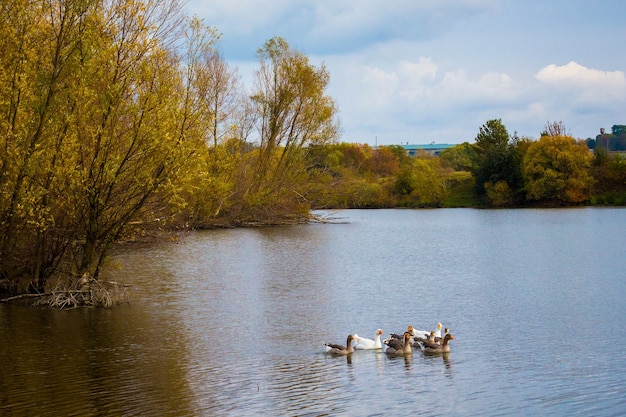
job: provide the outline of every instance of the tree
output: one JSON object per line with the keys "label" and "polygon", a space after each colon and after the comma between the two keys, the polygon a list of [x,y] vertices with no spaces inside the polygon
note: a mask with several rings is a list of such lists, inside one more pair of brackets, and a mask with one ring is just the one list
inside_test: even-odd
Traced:
{"label": "tree", "polygon": [[236,112],[241,101],[241,95],[240,80],[236,68],[231,68],[220,53],[219,46],[220,35],[215,28],[207,27],[198,18],[194,18],[189,21],[187,32],[185,37],[187,41],[187,50],[185,58],[186,84],[190,87],[187,91],[186,100],[198,101],[192,107],[201,113],[201,118],[194,121],[202,125],[201,129],[205,131],[207,144],[214,148],[226,139],[235,123]]}
{"label": "tree", "polygon": [[612,125],[612,133],[614,137],[612,141],[614,145],[612,149],[616,151],[622,151],[626,150],[626,125]]}
{"label": "tree", "polygon": [[536,200],[552,201],[562,203],[582,203],[588,199],[594,182],[589,170],[592,164],[593,156],[584,142],[578,142],[569,136],[542,136],[538,141],[530,145],[524,157],[522,168],[527,186],[527,199]]}
{"label": "tree", "polygon": [[[511,137],[500,119],[494,119],[481,126],[475,142],[472,169],[472,173],[475,179],[476,189],[478,196],[487,197],[486,186],[490,187],[502,181],[508,185],[507,189],[515,194],[510,198],[515,199],[517,191],[521,186],[522,180],[519,163],[515,154],[515,144],[517,140],[516,136]],[[506,189],[500,185],[498,189]]]}
{"label": "tree", "polygon": [[440,158],[426,157],[427,158],[415,157],[413,168],[411,175],[411,193],[412,205],[423,207],[438,207],[442,204],[448,193],[448,188],[444,177],[441,172]]}
{"label": "tree", "polygon": [[364,168],[373,174],[382,177],[392,176],[396,174],[399,169],[399,161],[396,155],[391,148],[384,146],[380,146],[373,150],[372,156],[366,159]]}
{"label": "tree", "polygon": [[545,125],[544,130],[539,137],[548,136],[554,137],[563,136],[571,136],[571,132],[569,132],[562,121],[557,122],[549,122]]}
{"label": "tree", "polygon": [[74,3],[60,1],[39,3],[18,1],[9,1],[0,21],[0,111],[3,116],[0,122],[0,232],[0,274],[11,277],[30,274],[36,287],[42,287],[46,277],[58,264],[69,246],[68,236],[72,235],[71,227],[77,210],[64,192],[71,181],[73,162],[66,154],[75,137],[70,131],[77,109],[73,93],[79,66],[78,57],[98,9],[95,2]]}
{"label": "tree", "polygon": [[59,0],[40,3],[9,0],[10,12],[0,16],[0,109],[4,116],[0,122],[0,236],[0,274],[13,277],[32,276],[40,288],[47,278],[61,267],[70,274],[86,273],[96,276],[111,244],[139,227],[161,217],[166,209],[165,191],[198,149],[198,134],[185,122],[188,108],[182,99],[186,87],[179,71],[180,62],[174,47],[182,21],[179,2],[148,0],[73,1]]}
{"label": "tree", "polygon": [[243,194],[250,208],[260,205],[265,206],[285,197],[285,189],[292,189],[297,176],[305,172],[304,156],[303,151],[307,145],[328,143],[336,137],[338,128],[335,118],[337,110],[332,99],[324,93],[330,79],[326,68],[322,65],[319,69],[312,65],[304,54],[290,48],[284,39],[277,37],[269,40],[257,53],[261,66],[256,73],[256,84],[251,98],[258,116],[257,128],[258,136],[258,148],[253,161],[253,175]]}
{"label": "tree", "polygon": [[80,78],[76,93],[77,107],[82,111],[72,127],[79,139],[76,164],[79,182],[73,187],[73,194],[80,211],[78,235],[81,243],[75,251],[79,273],[87,272],[96,276],[111,244],[124,235],[128,225],[137,220],[144,209],[160,210],[149,206],[157,191],[177,172],[193,150],[185,149],[189,143],[185,104],[179,101],[181,87],[177,57],[165,47],[175,39],[177,28],[182,22],[177,3],[147,0],[143,2],[118,0],[110,7],[102,10],[101,19],[95,22],[90,47],[81,50]]}
{"label": "tree", "polygon": [[246,122],[245,117],[239,118],[238,107],[242,100],[237,71],[229,67],[219,52],[220,36],[216,29],[205,25],[197,18],[189,19],[185,37],[185,51],[183,59],[181,96],[183,101],[179,112],[181,134],[203,143],[201,152],[194,154],[185,173],[171,189],[174,197],[170,199],[176,222],[194,227],[204,227],[230,207],[229,201],[234,189],[235,175],[243,147],[240,142],[248,126],[241,123],[241,119]]}
{"label": "tree", "polygon": [[618,136],[626,134],[626,125],[613,125],[612,128],[612,134],[616,136]]}
{"label": "tree", "polygon": [[472,168],[472,162],[474,158],[474,148],[467,142],[460,144],[452,147],[441,152],[439,156],[443,166],[452,168],[457,171],[470,171]]}

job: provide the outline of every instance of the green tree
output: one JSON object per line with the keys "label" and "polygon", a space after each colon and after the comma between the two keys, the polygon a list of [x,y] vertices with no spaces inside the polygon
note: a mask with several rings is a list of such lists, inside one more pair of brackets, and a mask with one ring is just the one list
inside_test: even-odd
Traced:
{"label": "green tree", "polygon": [[626,160],[617,153],[611,154],[604,148],[595,148],[594,153],[593,167],[591,171],[595,181],[591,199],[596,204],[626,205]]}
{"label": "green tree", "polygon": [[474,158],[475,149],[467,142],[460,144],[452,147],[441,152],[439,156],[443,166],[451,168],[457,171],[472,171],[472,162]]}
{"label": "green tree", "polygon": [[626,133],[626,125],[613,125],[612,127],[612,131],[613,135],[618,136],[622,135]]}
{"label": "green tree", "polygon": [[[516,194],[521,187],[522,181],[519,162],[515,154],[515,144],[517,140],[516,136],[511,137],[500,119],[493,119],[481,126],[474,147],[472,167],[472,175],[474,176],[477,194],[488,200],[487,189],[502,181],[508,185],[507,189]],[[498,186],[502,190],[506,188]],[[514,194],[511,198],[515,198]]]}

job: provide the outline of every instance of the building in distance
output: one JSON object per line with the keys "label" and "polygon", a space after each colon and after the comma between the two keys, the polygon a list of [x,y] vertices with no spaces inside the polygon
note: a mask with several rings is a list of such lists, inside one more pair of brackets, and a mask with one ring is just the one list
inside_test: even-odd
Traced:
{"label": "building in distance", "polygon": [[408,155],[413,157],[417,155],[419,151],[423,151],[430,155],[437,156],[443,151],[450,148],[457,146],[453,144],[438,144],[434,143],[426,144],[410,144],[400,144],[404,148]]}

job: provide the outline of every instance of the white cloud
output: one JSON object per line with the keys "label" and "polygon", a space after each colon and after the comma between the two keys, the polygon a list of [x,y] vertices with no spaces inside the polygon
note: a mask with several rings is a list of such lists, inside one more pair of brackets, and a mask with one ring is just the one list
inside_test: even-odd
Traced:
{"label": "white cloud", "polygon": [[438,65],[433,62],[431,58],[420,57],[417,63],[405,60],[401,60],[398,65],[398,71],[410,80],[419,81],[426,79],[434,79],[437,73]]}
{"label": "white cloud", "polygon": [[516,100],[520,94],[520,87],[512,80],[510,76],[504,73],[490,72],[485,73],[476,78],[469,78],[464,70],[454,70],[446,73],[438,87],[438,95],[444,98],[447,102],[457,106],[481,106],[479,107],[499,106],[503,103],[512,102]]}
{"label": "white cloud", "polygon": [[[454,142],[472,140],[474,136],[465,138],[458,132],[467,127],[459,128],[458,123],[478,127],[490,118],[500,117],[507,106],[513,106],[524,97],[524,89],[506,73],[490,72],[476,76],[470,76],[462,69],[443,68],[442,64],[429,57],[419,57],[415,59],[401,59],[393,61],[375,54],[376,60],[368,59],[372,54],[371,50],[352,56],[347,60],[335,55],[328,64],[332,80],[329,94],[336,99],[341,110],[341,118],[345,129],[350,132],[363,132],[371,136],[375,134],[391,143],[402,141],[447,140]],[[361,141],[352,136],[343,139]],[[365,66],[364,62],[372,63]]]}
{"label": "white cloud", "polygon": [[550,87],[560,90],[568,90],[577,95],[579,100],[595,102],[606,100],[608,98],[622,100],[626,100],[626,79],[623,71],[604,71],[587,68],[573,61],[565,65],[559,66],[552,64],[547,66],[542,69],[535,75],[536,79]]}
{"label": "white cloud", "polygon": [[[370,141],[377,136],[379,144],[403,141],[445,141],[452,143],[473,139],[481,125],[490,119],[501,118],[509,130],[535,137],[549,121],[562,121],[574,134],[583,137],[595,135],[599,127],[626,123],[626,58],[620,53],[623,23],[613,5],[593,4],[578,0],[574,4],[559,2],[514,2],[507,0],[365,0],[358,1],[314,0],[216,0],[209,2],[190,0],[189,8],[224,34],[222,49],[227,60],[238,67],[247,86],[252,87],[252,75],[256,66],[255,51],[273,36],[283,36],[290,45],[308,55],[314,65],[325,63],[332,77],[328,93],[337,101],[346,141]],[[570,62],[565,65],[546,65],[551,62]],[[533,24],[532,34],[525,30]],[[595,69],[583,63],[594,63]],[[569,19],[560,19],[565,12]]]}

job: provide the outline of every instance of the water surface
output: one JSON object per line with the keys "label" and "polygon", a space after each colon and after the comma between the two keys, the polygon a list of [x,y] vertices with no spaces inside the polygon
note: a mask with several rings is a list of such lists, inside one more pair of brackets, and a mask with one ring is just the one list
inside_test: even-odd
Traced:
{"label": "water surface", "polygon": [[[414,415],[623,415],[626,411],[626,330],[622,323],[626,313],[626,210],[586,208],[558,210],[473,210],[469,209],[345,211],[331,213],[343,220],[337,224],[192,232],[178,241],[118,251],[107,266],[104,279],[122,280],[132,285],[133,303],[116,309],[57,311],[0,305],[1,346],[0,412],[7,415],[155,415],[164,416],[283,415],[288,416],[409,414]],[[378,327],[386,333],[402,331],[410,324],[423,329],[432,329],[440,321],[456,336],[449,355],[426,356],[417,351],[410,358],[389,358],[382,352],[364,351],[338,358],[323,354],[324,341],[344,343],[348,332],[372,338]]]}

